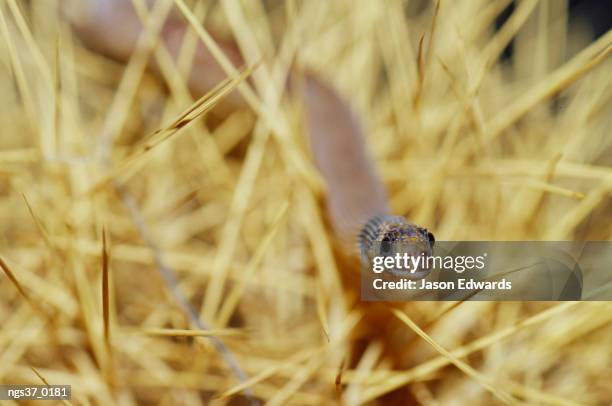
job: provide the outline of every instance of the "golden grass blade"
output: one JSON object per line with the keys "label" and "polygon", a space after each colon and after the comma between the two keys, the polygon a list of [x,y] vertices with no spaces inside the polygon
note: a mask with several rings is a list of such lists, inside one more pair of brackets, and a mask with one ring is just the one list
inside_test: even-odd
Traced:
{"label": "golden grass blade", "polygon": [[431,63],[431,59],[434,52],[433,52],[435,41],[436,30],[438,17],[440,10],[441,0],[437,0],[435,4],[434,9],[431,25],[430,24],[429,39],[427,49],[425,56],[425,60],[424,73],[428,70],[429,66]]}
{"label": "golden grass blade", "polygon": [[121,78],[118,89],[114,95],[113,100],[105,119],[102,129],[99,142],[99,152],[104,160],[109,160],[112,144],[122,131],[129,113],[129,107],[133,100],[147,64],[150,52],[157,42],[163,24],[170,12],[172,4],[172,0],[162,0],[156,2],[137,42]]}
{"label": "golden grass blade", "polygon": [[155,132],[147,138],[148,140],[134,152],[124,159],[113,169],[86,192],[86,195],[93,194],[101,190],[111,182],[119,178],[125,180],[135,173],[134,171],[142,166],[145,158],[149,156],[149,152],[157,146],[169,139],[187,125],[198,118],[204,115],[209,111],[224,97],[234,90],[240,82],[246,79],[256,67],[256,65],[244,69],[237,77],[227,79],[221,83],[215,88],[199,99],[191,106],[186,110],[169,126]]}
{"label": "golden grass blade", "polygon": [[582,51],[565,64],[557,69],[535,86],[527,91],[520,97],[503,110],[495,115],[488,123],[488,132],[486,136],[486,141],[491,141],[536,105],[564,89],[580,78],[606,59],[612,51],[612,29]]}
{"label": "golden grass blade", "polygon": [[40,159],[40,155],[36,149],[30,148],[23,149],[5,150],[0,151],[0,164],[15,163],[30,163],[35,162]]}
{"label": "golden grass blade", "polygon": [[502,182],[523,187],[548,193],[571,198],[577,200],[581,200],[585,198],[585,193],[575,191],[543,181],[540,181],[533,179],[526,180],[518,179],[515,180],[509,179]]}
{"label": "golden grass blade", "polygon": [[612,176],[600,182],[602,183],[592,191],[575,207],[561,218],[555,226],[550,228],[546,234],[546,238],[552,240],[561,240],[566,239],[575,228],[609,195],[612,190]]}
{"label": "golden grass blade", "polygon": [[6,41],[13,73],[15,76],[16,84],[22,97],[25,110],[28,117],[31,121],[33,125],[36,125],[37,109],[34,103],[32,92],[26,79],[27,74],[24,70],[22,62],[13,39],[9,30],[7,22],[5,18],[3,9],[0,6],[0,27],[3,36]]}
{"label": "golden grass blade", "polygon": [[50,110],[39,109],[38,114],[37,121],[41,122],[40,128],[41,132],[41,148],[44,156],[49,157],[55,153],[57,141],[55,124],[57,103],[55,83],[54,78],[50,64],[43,55],[28,26],[16,1],[14,0],[8,0],[7,3],[16,23],[18,29],[25,40],[25,44],[29,52],[33,59],[41,78],[36,84],[40,84],[42,90],[38,94],[38,98],[44,100],[47,105],[51,106]]}
{"label": "golden grass blade", "polygon": [[291,370],[295,369],[298,365],[311,357],[315,357],[326,351],[333,351],[338,346],[342,344],[342,340],[350,333],[360,319],[359,315],[355,313],[350,313],[344,321],[342,326],[340,326],[340,331],[335,341],[331,341],[329,344],[312,348],[303,349],[292,355],[282,362],[276,364],[264,369],[246,381],[228,390],[221,393],[218,397],[220,399],[225,399],[234,395],[262,381],[271,377],[280,371],[288,369]]}
{"label": "golden grass blade", "polygon": [[159,134],[158,139],[146,140],[143,148],[143,152],[151,149],[172,136],[177,131],[189,124],[194,120],[211,110],[221,99],[225,97],[236,88],[239,84],[247,79],[253,72],[259,64],[255,64],[241,71],[236,77],[228,78],[224,81],[220,83],[207,94],[202,97],[183,113],[171,124],[167,127],[154,133],[154,136]]}
{"label": "golden grass blade", "polygon": [[222,327],[226,326],[231,316],[235,311],[247,285],[261,262],[283,221],[289,208],[289,202],[283,202],[271,224],[269,229],[263,237],[261,244],[257,248],[255,252],[244,270],[240,279],[227,296],[221,306],[216,324],[217,326]]}
{"label": "golden grass blade", "polygon": [[[34,367],[30,367],[31,369],[35,374],[44,384],[48,386],[51,385]],[[71,401],[63,400],[61,402],[66,405],[72,405]]]}
{"label": "golden grass blade", "polygon": [[[291,129],[282,114],[277,114],[278,109],[277,104],[280,98],[280,94],[274,95],[273,93],[274,98],[269,105],[261,101],[253,90],[246,83],[236,88],[241,94],[249,106],[264,120],[267,127],[272,130],[274,136],[278,137],[288,156],[289,161],[294,164],[307,183],[317,190],[323,190],[323,182],[313,165],[309,162],[301,151],[295,144],[291,142]],[[237,71],[228,58],[224,55],[222,50],[188,7],[183,0],[174,0],[181,13],[188,21],[190,26],[197,34],[200,39],[229,77],[233,77],[237,75]],[[286,81],[282,80],[283,86]]]}
{"label": "golden grass blade", "polygon": [[418,108],[420,104],[423,89],[425,85],[425,75],[431,63],[431,57],[433,53],[434,42],[436,27],[436,22],[440,8],[440,0],[438,0],[435,5],[435,6],[429,32],[429,37],[426,51],[423,50],[423,43],[425,35],[421,35],[418,46],[417,61],[417,70],[418,80],[417,87],[413,101],[413,107]]}
{"label": "golden grass blade", "polygon": [[[380,361],[383,352],[383,348],[381,342],[373,342],[370,343],[353,371],[353,376],[357,381],[370,375],[375,370],[377,365]],[[360,404],[362,401],[364,387],[357,383],[352,384],[348,384],[346,389],[343,394],[343,399],[345,403],[350,405],[355,404]]]}
{"label": "golden grass blade", "polygon": [[315,356],[313,356],[302,366],[295,370],[293,376],[287,384],[279,389],[275,395],[266,402],[265,406],[279,406],[286,405],[293,395],[305,384],[312,374],[320,367],[323,360]]}
{"label": "golden grass blade", "polygon": [[298,364],[311,357],[324,349],[320,348],[318,349],[310,349],[297,353],[288,360],[281,364],[269,367],[261,371],[256,375],[253,376],[246,381],[223,392],[217,397],[220,399],[225,399],[233,396],[247,388],[251,387],[260,382],[269,378],[282,369],[293,368],[297,367]]}
{"label": "golden grass blade", "polygon": [[32,307],[36,311],[45,317],[45,313],[36,302],[32,300],[32,299],[28,293],[19,282],[14,273],[2,257],[0,257],[0,267],[21,295]]}
{"label": "golden grass blade", "polygon": [[[464,357],[473,353],[484,349],[507,338],[528,327],[535,326],[562,314],[578,304],[579,302],[564,303],[543,311],[520,322],[514,325],[479,338],[452,351],[451,353],[458,358]],[[442,354],[413,368],[405,372],[398,374],[391,378],[387,377],[381,379],[381,384],[377,387],[371,388],[364,397],[364,401],[375,399],[383,394],[405,385],[408,383],[431,374],[450,363],[449,359]],[[468,302],[464,302],[466,306]]]}
{"label": "golden grass blade", "polygon": [[[238,73],[237,69],[233,66],[231,62],[224,54],[219,46],[205,29],[195,15],[187,6],[183,0],[174,0],[176,5],[184,16],[188,21],[190,25],[195,31],[200,39],[205,45],[222,68],[229,77],[235,77]],[[257,99],[251,89],[246,86],[239,86],[238,89],[243,95],[248,103],[253,107],[258,104],[255,100]]]}
{"label": "golden grass blade", "polygon": [[153,328],[147,328],[136,332],[152,336],[181,337],[245,337],[245,331],[237,329],[213,329],[209,330],[185,329],[175,329]]}
{"label": "golden grass blade", "polygon": [[[78,316],[83,324],[83,331],[94,358],[98,365],[103,368],[108,364],[109,357],[106,351],[102,327],[99,323],[101,316],[98,304],[99,295],[97,294],[99,287],[92,284],[89,280],[85,262],[76,260],[77,256],[73,256],[73,260],[66,265],[70,268],[76,298],[79,305],[79,311]],[[99,244],[95,249],[100,252]]]}
{"label": "golden grass blade", "polygon": [[342,403],[343,389],[343,373],[345,368],[346,362],[346,358],[343,358],[338,368],[338,371],[334,382],[335,384],[336,396],[338,401]]}
{"label": "golden grass blade", "polygon": [[48,233],[40,220],[37,215],[36,215],[25,194],[22,194],[22,197],[25,203],[29,213],[33,220],[43,240],[47,246],[53,253],[56,249],[49,237]]}
{"label": "golden grass blade", "polygon": [[219,244],[219,249],[216,253],[212,268],[212,276],[206,288],[204,299],[200,313],[205,320],[215,320],[221,300],[231,258],[235,250],[248,203],[251,196],[256,178],[262,162],[269,133],[261,124],[255,127],[254,137],[252,141],[238,180],[232,199],[228,220],[224,225]]}
{"label": "golden grass blade", "polygon": [[462,361],[437,343],[404,313],[397,309],[393,309],[393,314],[403,322],[422,338],[438,351],[441,355],[445,357],[453,364],[493,394],[499,400],[506,404],[513,405],[518,404],[518,401],[504,390],[495,386],[494,381],[479,373],[466,363]]}
{"label": "golden grass blade", "polygon": [[31,369],[37,376],[45,385],[50,385],[48,381],[33,367],[30,367]]}
{"label": "golden grass blade", "polygon": [[505,48],[515,36],[535,8],[539,1],[540,0],[525,0],[520,2],[517,8],[512,15],[484,49],[482,58],[484,62],[482,69],[482,75],[475,83],[480,83],[486,70],[497,60]]}
{"label": "golden grass blade", "polygon": [[[173,56],[176,51],[161,40],[153,51],[162,78],[168,86],[177,105],[191,105],[194,101],[190,92],[189,83],[192,76],[190,70],[193,64],[197,49],[197,37],[192,31],[188,31],[183,39],[178,56]],[[219,176],[219,181],[227,181],[229,170],[225,161],[217,139],[210,134],[205,124],[196,122],[193,133],[198,132],[198,137],[195,141],[201,143],[202,162],[210,172],[215,172],[215,176]],[[145,24],[150,14],[144,0],[136,0],[133,4],[142,24]],[[203,19],[209,4],[202,2],[195,4],[195,10],[199,18]],[[165,109],[166,115],[174,111],[174,105],[167,105]],[[208,66],[197,68],[203,70],[207,69]],[[174,24],[171,20],[170,25]]]}
{"label": "golden grass blade", "polygon": [[18,28],[25,40],[30,52],[33,56],[38,69],[43,77],[43,82],[51,93],[53,90],[53,82],[54,84],[52,70],[49,64],[45,59],[30,30],[24,18],[20,9],[15,0],[6,0],[9,8],[14,17]]}
{"label": "golden grass blade", "polygon": [[327,314],[327,310],[328,304],[326,301],[325,289],[323,287],[320,279],[317,279],[317,288],[315,297],[316,301],[317,316],[320,322],[322,331],[325,337],[328,342],[330,341],[329,328],[329,322]]}
{"label": "golden grass blade", "polygon": [[111,332],[110,319],[110,294],[109,271],[109,254],[107,244],[106,229],[102,228],[102,250],[101,254],[102,264],[102,290],[101,288],[102,296],[102,305],[103,323],[104,341],[110,358],[112,359]]}
{"label": "golden grass blade", "polygon": [[413,105],[416,109],[418,107],[420,100],[425,78],[424,54],[423,47],[424,35],[421,35],[418,46],[417,57],[417,64],[416,62],[417,70],[417,77],[418,79],[417,86],[413,100]]}

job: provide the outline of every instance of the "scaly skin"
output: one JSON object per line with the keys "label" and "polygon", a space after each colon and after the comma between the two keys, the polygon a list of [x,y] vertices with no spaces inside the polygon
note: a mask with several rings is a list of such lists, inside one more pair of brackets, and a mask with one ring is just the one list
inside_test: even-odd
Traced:
{"label": "scaly skin", "polygon": [[[371,266],[374,256],[393,256],[406,253],[410,256],[418,256],[422,254],[426,256],[431,256],[435,239],[433,234],[423,228],[409,222],[405,218],[398,216],[382,215],[374,217],[366,223],[359,235],[359,248],[361,255],[362,265]],[[422,267],[414,272],[409,272],[403,269],[390,269],[389,271],[397,276],[412,279],[421,279],[429,275],[430,269]]]}
{"label": "scaly skin", "polygon": [[[313,74],[306,74],[304,94],[308,132],[314,159],[327,184],[327,202],[328,214],[337,237],[343,243],[346,253],[352,256],[359,256],[363,266],[370,267],[373,257],[407,253],[411,255],[431,255],[434,239],[431,233],[401,217],[391,215],[386,192],[369,154],[360,122],[349,106],[332,87]],[[425,278],[430,270],[420,269],[413,273],[408,273],[398,270],[392,272],[399,276],[414,279]],[[388,252],[381,252],[382,247],[389,248]]]}

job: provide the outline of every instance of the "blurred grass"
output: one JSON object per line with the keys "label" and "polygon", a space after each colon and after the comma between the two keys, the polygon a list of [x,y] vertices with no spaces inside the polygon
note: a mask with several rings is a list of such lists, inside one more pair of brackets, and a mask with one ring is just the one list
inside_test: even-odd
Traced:
{"label": "blurred grass", "polygon": [[[181,132],[146,150],[146,158],[126,167],[120,163],[138,154],[150,134],[173,123],[194,102],[187,90],[184,71],[158,47],[151,54],[161,68],[157,77],[146,72],[147,51],[125,65],[103,57],[84,47],[61,15],[66,2],[6,1],[0,5],[0,127],[0,255],[4,272],[0,278],[0,383],[72,384],[74,404],[194,404],[223,403],[240,393],[239,382],[204,335],[219,334],[251,379],[254,394],[270,404],[336,404],[339,391],[345,404],[375,402],[398,388],[406,388],[404,403],[443,404],[484,404],[524,402],[530,404],[608,404],[612,398],[612,315],[610,303],[404,303],[390,309],[352,305],[357,292],[340,284],[354,269],[337,257],[323,210],[321,180],[310,161],[298,107],[280,97],[289,66],[309,67],[334,83],[360,114],[368,130],[368,142],[388,188],[394,210],[431,229],[439,240],[612,239],[611,30],[594,41],[583,25],[569,25],[564,1],[522,1],[497,32],[493,22],[509,1],[442,2],[433,25],[435,5],[428,2],[381,1],[243,2],[223,1],[204,6],[178,1],[172,11],[196,27],[205,12],[209,27],[236,39],[249,66],[260,63],[240,89],[251,108],[219,109],[176,129]],[[178,274],[181,289],[213,328],[209,333],[184,331],[190,326],[156,271],[156,254]],[[143,237],[116,189],[102,179],[117,181],[133,196],[157,253]],[[108,257],[108,346],[105,341],[102,232],[106,229]],[[398,317],[404,321],[384,331],[362,321],[381,315],[381,323]],[[363,337],[369,338],[361,352],[351,358],[351,347]],[[498,58],[512,39],[514,51],[509,59]],[[207,40],[207,32],[200,29],[189,41]]]}

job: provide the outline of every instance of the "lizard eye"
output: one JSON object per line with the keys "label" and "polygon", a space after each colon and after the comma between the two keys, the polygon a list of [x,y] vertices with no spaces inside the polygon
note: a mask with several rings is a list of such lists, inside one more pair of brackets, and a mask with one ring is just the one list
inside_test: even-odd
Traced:
{"label": "lizard eye", "polygon": [[391,251],[392,245],[391,238],[387,235],[385,235],[381,242],[380,246],[380,250],[381,254],[388,255]]}
{"label": "lizard eye", "polygon": [[435,238],[433,234],[426,229],[424,228],[419,227],[418,229],[421,234],[427,238],[432,247],[435,242]]}

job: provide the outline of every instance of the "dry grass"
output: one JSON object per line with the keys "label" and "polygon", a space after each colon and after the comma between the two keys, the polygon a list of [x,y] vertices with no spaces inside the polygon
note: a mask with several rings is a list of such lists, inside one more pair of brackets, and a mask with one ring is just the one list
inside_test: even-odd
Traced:
{"label": "dry grass", "polygon": [[[228,61],[221,61],[231,78],[198,103],[191,99],[180,71],[164,49],[145,42],[126,66],[85,49],[58,14],[60,1],[6,1],[0,5],[0,128],[0,236],[0,383],[72,384],[73,404],[223,404],[239,397],[246,386],[265,403],[313,405],[374,402],[402,387],[405,403],[442,404],[608,404],[612,399],[612,308],[610,303],[410,303],[375,310],[397,323],[392,335],[376,337],[361,320],[373,317],[370,308],[349,305],[359,292],[341,288],[340,276],[355,271],[335,256],[333,237],[325,222],[321,179],[310,161],[298,108],[280,97],[289,65],[308,66],[335,83],[364,119],[370,146],[388,188],[394,210],[431,229],[439,240],[486,239],[612,239],[612,75],[612,31],[592,42],[584,27],[568,25],[563,1],[523,1],[500,31],[493,31],[493,21],[508,1],[443,1],[437,13],[432,3],[420,13],[398,1],[221,2],[205,9],[176,0],[174,7],[195,29],[188,40],[216,46],[191,10],[206,11],[211,27],[237,38],[249,66],[256,66],[248,83]],[[200,310],[200,322],[189,319],[157,269],[173,271],[192,308]],[[213,104],[236,86],[250,107],[228,112],[215,111]],[[144,72],[149,56],[159,61],[160,79]],[[362,336],[373,337],[357,356],[351,356],[351,346]],[[228,357],[235,359],[249,379],[243,382],[228,366]],[[161,2],[150,17],[162,21],[172,2]],[[500,62],[500,53],[514,37],[514,58]]]}

